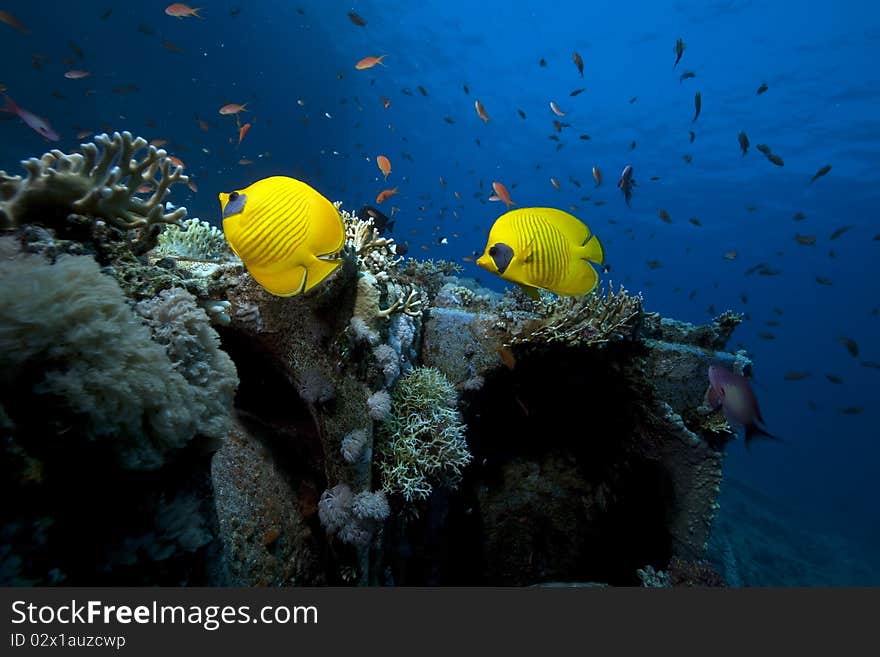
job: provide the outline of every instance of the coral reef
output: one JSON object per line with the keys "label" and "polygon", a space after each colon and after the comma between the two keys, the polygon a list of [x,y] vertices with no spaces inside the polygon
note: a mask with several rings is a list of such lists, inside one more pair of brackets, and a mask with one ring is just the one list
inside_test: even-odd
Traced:
{"label": "coral reef", "polygon": [[400,493],[406,501],[428,498],[437,482],[455,488],[462,469],[472,460],[465,439],[465,428],[455,407],[457,396],[455,389],[438,369],[421,367],[413,370],[399,381],[394,388],[388,418],[384,424],[378,447],[383,489],[391,493]]}
{"label": "coral reef", "polygon": [[[3,409],[3,496],[22,503],[5,507],[0,517],[0,532],[18,547],[17,564],[5,582],[92,584],[119,581],[148,584],[209,581],[214,535],[208,469],[212,442],[226,437],[237,379],[235,367],[223,351],[204,311],[183,290],[171,291],[133,310],[113,278],[103,273],[91,256],[59,255],[53,264],[41,255],[19,253],[17,240],[0,239],[0,403]],[[43,531],[34,531],[35,523],[44,523]]]}
{"label": "coral reef", "polygon": [[[186,216],[186,208],[166,210],[165,197],[171,184],[188,181],[180,166],[175,167],[165,151],[151,146],[142,138],[133,138],[129,132],[97,135],[93,143],[81,144],[81,153],[66,154],[54,149],[40,158],[32,158],[21,163],[27,173],[26,177],[8,175],[0,170],[0,230],[10,230],[26,223],[41,223],[59,228],[72,214],[91,222],[99,218],[124,234],[134,231],[133,244],[136,252],[142,253],[154,246],[158,227],[163,224],[177,223]],[[137,196],[145,184],[150,187],[150,196],[146,200]],[[135,159],[136,154],[145,148],[147,153],[140,159]]]}
{"label": "coral reef", "polygon": [[[164,152],[143,144],[127,134],[99,137],[79,155],[51,154],[25,164],[27,179],[3,176],[0,186],[0,221],[11,236],[0,240],[0,473],[3,498],[26,498],[28,503],[0,514],[0,568],[3,583],[304,585],[433,584],[559,585],[563,583],[707,585],[720,582],[704,561],[717,506],[725,444],[734,436],[721,414],[703,407],[707,365],[719,361],[742,373],[752,367],[746,354],[723,351],[740,318],[727,312],[706,326],[692,326],[644,311],[642,297],[612,286],[586,297],[529,299],[517,290],[501,295],[462,278],[455,263],[403,259],[393,239],[337,205],[347,230],[343,265],[319,287],[295,298],[274,297],[259,286],[225,245],[220,230],[163,204],[169,185],[185,179]],[[60,551],[84,525],[90,533],[70,555]],[[145,201],[136,192],[145,183],[156,187]]]}
{"label": "coral reef", "polygon": [[[139,310],[149,318],[159,340],[132,312],[117,284],[88,256],[60,256],[53,265],[40,256],[23,254],[0,261],[0,365],[5,399],[18,398],[15,405],[6,404],[6,413],[15,423],[17,412],[41,403],[64,408],[65,422],[87,441],[105,440],[126,468],[151,469],[161,466],[168,452],[182,448],[195,434],[222,437],[237,379],[231,360],[217,348],[217,338],[204,313],[187,298],[167,294]],[[24,295],[21,282],[26,281],[30,292]]]}

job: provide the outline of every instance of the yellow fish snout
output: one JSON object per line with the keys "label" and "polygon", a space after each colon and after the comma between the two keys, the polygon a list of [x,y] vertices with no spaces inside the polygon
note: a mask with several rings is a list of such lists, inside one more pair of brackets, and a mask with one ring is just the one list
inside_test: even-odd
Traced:
{"label": "yellow fish snout", "polygon": [[476,260],[476,264],[480,267],[492,273],[496,273],[497,269],[492,258],[487,254],[489,253],[485,253]]}

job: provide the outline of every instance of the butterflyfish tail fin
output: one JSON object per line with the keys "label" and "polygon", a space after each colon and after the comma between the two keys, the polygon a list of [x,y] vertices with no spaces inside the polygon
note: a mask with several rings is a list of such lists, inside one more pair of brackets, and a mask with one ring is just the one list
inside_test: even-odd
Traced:
{"label": "butterflyfish tail fin", "polygon": [[277,296],[287,297],[298,295],[305,289],[309,278],[306,266],[297,265],[292,267],[280,270],[255,268],[249,268],[249,272],[256,281],[269,292]]}
{"label": "butterflyfish tail fin", "polygon": [[597,264],[603,264],[605,258],[604,249],[600,241],[594,234],[591,234],[581,246],[578,256],[580,259],[584,259]]}
{"label": "butterflyfish tail fin", "polygon": [[337,269],[342,264],[343,260],[341,259],[324,260],[316,257],[313,262],[308,265],[307,280],[305,284],[304,291],[309,291],[325,279]]}

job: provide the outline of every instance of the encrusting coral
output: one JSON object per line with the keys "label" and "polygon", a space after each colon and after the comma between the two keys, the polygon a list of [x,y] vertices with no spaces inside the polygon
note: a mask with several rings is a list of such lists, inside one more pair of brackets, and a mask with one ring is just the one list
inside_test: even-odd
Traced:
{"label": "encrusting coral", "polygon": [[[22,161],[27,177],[9,175],[0,170],[0,230],[11,230],[26,223],[42,223],[59,227],[72,215],[94,220],[100,219],[124,233],[135,231],[134,247],[136,252],[143,253],[155,244],[157,227],[162,224],[176,224],[186,216],[186,208],[166,210],[165,198],[171,184],[188,182],[181,167],[174,165],[165,150],[156,148],[140,137],[135,138],[128,132],[97,135],[92,143],[81,144],[81,153],[66,154],[54,149],[41,157]],[[138,197],[138,189],[144,185],[150,185],[149,198]],[[139,160],[134,157],[145,148],[146,152]]]}

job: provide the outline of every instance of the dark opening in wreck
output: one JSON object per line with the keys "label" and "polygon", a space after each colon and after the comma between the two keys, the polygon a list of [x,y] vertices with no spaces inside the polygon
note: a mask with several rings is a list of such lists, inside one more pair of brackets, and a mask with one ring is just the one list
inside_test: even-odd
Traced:
{"label": "dark opening in wreck", "polygon": [[236,331],[220,329],[224,349],[235,362],[240,381],[235,398],[234,426],[231,435],[214,459],[212,466],[223,547],[221,582],[234,585],[288,585],[304,581],[319,584],[326,583],[325,574],[338,571],[317,518],[317,503],[320,492],[327,487],[324,458],[318,428],[307,404],[299,395],[293,381],[268,351],[262,349],[259,343]]}
{"label": "dark opening in wreck", "polygon": [[673,496],[671,481],[645,428],[645,401],[619,366],[630,359],[621,353],[638,347],[626,344],[599,349],[576,349],[559,346],[516,350],[516,369],[499,368],[487,374],[481,390],[463,394],[462,412],[468,426],[468,442],[475,459],[465,473],[460,491],[452,494],[437,491],[422,519],[408,522],[403,553],[389,555],[397,584],[502,585],[527,585],[551,582],[596,582],[614,585],[639,585],[636,570],[647,564],[667,564],[674,550],[668,527],[668,516]]}

